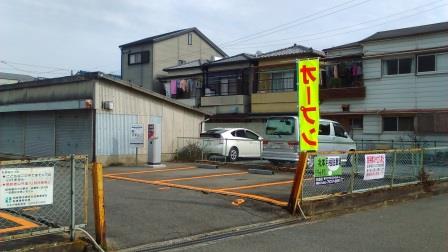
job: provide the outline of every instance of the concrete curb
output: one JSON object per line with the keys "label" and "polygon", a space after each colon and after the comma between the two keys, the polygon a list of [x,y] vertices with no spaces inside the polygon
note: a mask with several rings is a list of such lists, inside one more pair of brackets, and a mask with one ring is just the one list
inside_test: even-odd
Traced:
{"label": "concrete curb", "polygon": [[327,215],[331,216],[343,213],[352,212],[359,209],[370,208],[377,206],[384,206],[400,202],[427,197],[444,193],[448,193],[448,181],[440,181],[434,183],[429,192],[421,183],[408,185],[398,186],[391,188],[386,188],[363,192],[341,195],[335,195],[319,199],[309,200],[304,200],[301,207],[306,215],[313,218],[321,217]]}

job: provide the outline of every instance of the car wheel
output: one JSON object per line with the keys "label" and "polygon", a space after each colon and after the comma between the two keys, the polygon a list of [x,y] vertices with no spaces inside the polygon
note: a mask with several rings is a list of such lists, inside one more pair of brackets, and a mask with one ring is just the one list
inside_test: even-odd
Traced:
{"label": "car wheel", "polygon": [[237,161],[239,156],[239,153],[238,148],[234,147],[232,147],[229,152],[229,160],[232,162]]}

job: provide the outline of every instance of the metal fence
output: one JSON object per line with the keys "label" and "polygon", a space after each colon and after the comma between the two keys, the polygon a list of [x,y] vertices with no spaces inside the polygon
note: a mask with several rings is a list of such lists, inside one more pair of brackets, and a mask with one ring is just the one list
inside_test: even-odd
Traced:
{"label": "metal fence", "polygon": [[[335,194],[342,194],[366,191],[382,188],[391,188],[395,186],[422,182],[425,180],[433,180],[448,179],[448,147],[441,147],[437,148],[397,149],[365,151],[339,152],[322,152],[310,153],[310,155],[305,175],[305,181],[302,192],[303,199],[319,196]],[[340,169],[336,175],[321,178],[315,177],[316,167],[315,159],[319,158],[329,160],[333,159],[338,160],[338,157],[346,156],[347,161],[339,164]],[[372,166],[368,163],[373,159],[379,159],[381,163]]]}
{"label": "metal fence", "polygon": [[374,140],[354,139],[358,150],[365,150],[388,149],[398,149],[421,148],[445,147],[448,147],[448,141],[441,141],[433,140],[435,141],[413,140],[415,141],[409,140]]}
{"label": "metal fence", "polygon": [[75,227],[84,227],[87,222],[87,174],[88,160],[86,156],[71,156],[49,158],[42,158],[30,160],[0,161],[0,201],[0,241],[4,241],[32,236],[69,231],[73,237]]}

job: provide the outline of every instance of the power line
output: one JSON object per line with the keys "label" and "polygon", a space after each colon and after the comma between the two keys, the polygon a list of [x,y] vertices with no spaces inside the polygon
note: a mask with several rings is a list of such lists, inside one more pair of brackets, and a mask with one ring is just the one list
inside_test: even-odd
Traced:
{"label": "power line", "polygon": [[[290,40],[300,37],[307,37],[321,34],[332,33],[336,31],[343,30],[365,24],[374,22],[381,21],[381,19],[384,19],[403,14],[412,10],[419,9],[423,7],[427,7],[436,3],[440,3],[440,1],[439,0],[431,2],[420,5],[413,8],[398,12],[395,13],[390,15],[385,16],[380,19],[376,18],[366,21],[352,25],[345,26],[334,29],[330,29],[321,31],[316,33],[306,34],[302,34],[299,36],[290,37],[286,38],[279,39],[256,43],[242,44],[242,46],[251,45],[272,45],[269,42],[283,41]],[[231,46],[227,46],[229,47],[224,47],[227,48],[234,48]],[[274,44],[273,45],[279,45],[278,44],[278,43]]]}
{"label": "power line", "polygon": [[[321,12],[312,13],[304,17],[299,18],[284,24],[276,26],[276,27],[268,29],[264,31],[256,33],[252,35],[247,36],[237,39],[232,42],[222,43],[223,46],[230,44],[231,45],[237,43],[235,42],[247,41],[266,36],[275,33],[289,29],[295,26],[299,21],[301,25],[307,23],[316,19],[322,18],[336,13],[342,11],[355,7],[356,7],[371,0],[365,0],[360,2],[343,8],[338,8],[355,1],[351,0],[330,8]],[[334,7],[336,10],[331,11]],[[329,13],[324,13],[329,11]]]}
{"label": "power line", "polygon": [[[309,38],[304,40],[294,41],[297,42],[302,42],[323,39],[336,36],[341,34],[345,34],[348,32],[353,32],[362,30],[369,29],[372,27],[381,26],[381,25],[390,23],[392,21],[387,21],[382,23],[381,23],[367,27],[346,31],[340,32],[330,35],[322,36],[314,38]],[[422,13],[427,12],[440,7],[447,6],[448,4],[442,4],[426,10],[420,10],[416,13],[397,18],[393,21],[395,21],[413,16],[418,15]],[[259,48],[259,46],[245,46],[247,47],[235,48],[232,49],[240,49],[255,48]],[[278,44],[278,42],[276,45],[282,45],[286,43],[284,43]],[[266,45],[271,46],[275,44],[268,44]]]}

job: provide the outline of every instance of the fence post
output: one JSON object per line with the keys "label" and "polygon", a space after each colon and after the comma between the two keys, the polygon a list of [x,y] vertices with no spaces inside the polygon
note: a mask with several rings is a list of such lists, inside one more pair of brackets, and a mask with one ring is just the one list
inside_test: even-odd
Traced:
{"label": "fence post", "polygon": [[290,210],[291,214],[295,214],[296,211],[299,203],[301,199],[303,186],[304,177],[307,164],[308,153],[304,151],[301,151],[300,153],[298,165],[296,168],[295,175],[291,192],[288,204],[288,209]]}
{"label": "fence post", "polygon": [[398,152],[394,151],[393,158],[393,165],[392,169],[391,178],[390,186],[391,188],[393,187],[394,175],[396,167],[396,163],[397,153]]}
{"label": "fence post", "polygon": [[92,168],[92,175],[93,197],[94,212],[95,222],[95,228],[96,240],[103,248],[107,248],[106,239],[106,224],[105,217],[104,198],[103,175],[103,171],[102,164],[94,162]]}
{"label": "fence post", "polygon": [[227,160],[227,153],[228,155],[227,150],[227,139],[223,139],[225,140],[225,145],[223,153],[224,151],[224,161],[226,164]]}
{"label": "fence post", "polygon": [[71,214],[70,223],[71,221],[70,228],[70,237],[71,241],[75,241],[75,223],[76,225],[75,216],[76,211],[75,206],[76,208],[75,201],[75,177],[76,173],[75,166],[75,157],[72,153],[72,155],[70,155],[70,160],[71,180],[71,189],[70,193],[71,201]]}
{"label": "fence post", "polygon": [[421,148],[420,159],[420,170],[423,175],[424,173],[424,159],[423,161],[424,157],[424,148]]}
{"label": "fence post", "polygon": [[[352,193],[353,192],[354,184],[354,164],[351,164],[351,169],[350,180],[350,184],[349,193]],[[357,166],[357,153],[354,153],[355,165]],[[357,167],[355,168],[357,169]]]}

